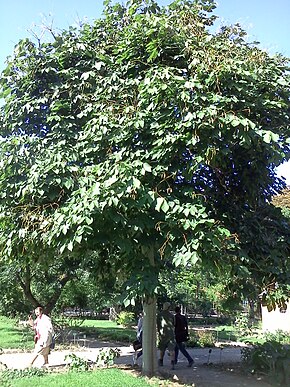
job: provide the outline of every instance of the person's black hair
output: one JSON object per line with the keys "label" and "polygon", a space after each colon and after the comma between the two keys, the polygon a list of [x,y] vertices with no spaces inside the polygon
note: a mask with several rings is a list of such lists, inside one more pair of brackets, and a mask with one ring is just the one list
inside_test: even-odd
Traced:
{"label": "person's black hair", "polygon": [[175,310],[176,313],[180,313],[181,311],[181,309],[178,305],[177,307],[176,305]]}

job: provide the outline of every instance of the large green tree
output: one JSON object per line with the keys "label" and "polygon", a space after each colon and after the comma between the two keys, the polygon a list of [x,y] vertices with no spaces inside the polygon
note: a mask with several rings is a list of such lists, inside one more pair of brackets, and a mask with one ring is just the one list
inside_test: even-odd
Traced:
{"label": "large green tree", "polygon": [[[53,251],[73,259],[89,251],[107,250],[107,266],[114,257],[116,274],[128,279],[126,289],[127,304],[138,295],[144,300],[144,371],[151,375],[155,369],[155,307],[159,284],[158,273],[170,263],[194,267],[197,262],[220,266],[231,265],[234,278],[240,278],[242,283],[253,281],[264,288],[275,281],[282,283],[287,281],[289,262],[289,229],[278,230],[282,214],[274,214],[270,201],[271,196],[283,188],[283,183],[275,174],[275,167],[289,158],[289,77],[286,58],[279,55],[273,57],[245,40],[245,32],[237,26],[223,28],[215,35],[208,30],[216,18],[210,14],[215,7],[211,0],[189,1],[174,1],[169,7],[160,7],[152,0],[131,0],[126,6],[106,1],[104,15],[93,24],[55,34],[53,42],[37,44],[27,39],[20,42],[2,75],[2,95],[5,99],[1,117],[0,179],[1,211],[8,226],[1,229],[2,259],[22,259],[21,251]],[[271,242],[265,244],[265,231],[271,235]],[[279,243],[279,251],[275,247],[275,242]]]}

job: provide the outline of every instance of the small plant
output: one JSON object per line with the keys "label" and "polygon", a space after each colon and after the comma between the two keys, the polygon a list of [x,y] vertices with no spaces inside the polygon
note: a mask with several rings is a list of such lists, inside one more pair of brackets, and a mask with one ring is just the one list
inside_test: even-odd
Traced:
{"label": "small plant", "polygon": [[80,357],[72,353],[65,356],[65,360],[70,360],[69,366],[69,370],[71,371],[78,372],[88,371],[89,369],[89,363],[87,360]]}
{"label": "small plant", "polygon": [[251,325],[248,313],[243,312],[241,313],[236,318],[234,324],[235,327],[239,333],[240,336],[242,337],[251,334]]}
{"label": "small plant", "polygon": [[26,378],[35,376],[40,377],[44,376],[47,372],[47,370],[36,368],[27,368],[19,370],[15,369],[7,369],[1,372],[0,381],[1,386],[9,387],[14,385],[10,382],[16,379]]}
{"label": "small plant", "polygon": [[281,344],[290,344],[290,334],[286,332],[281,330],[278,330],[272,333],[266,333],[265,336],[265,341],[275,341]]}
{"label": "small plant", "polygon": [[121,311],[118,316],[116,320],[117,324],[121,325],[125,327],[129,327],[133,325],[134,323],[134,313],[125,311]]}
{"label": "small plant", "polygon": [[196,332],[190,334],[190,337],[188,342],[188,346],[193,347],[203,347],[201,348],[208,347],[214,347],[216,342],[215,333],[210,331],[206,331],[205,330],[201,331],[194,331]]}
{"label": "small plant", "polygon": [[97,366],[108,366],[106,367],[113,365],[114,363],[115,358],[121,357],[120,356],[120,349],[116,348],[106,347],[108,348],[101,348],[97,356],[96,362]]}

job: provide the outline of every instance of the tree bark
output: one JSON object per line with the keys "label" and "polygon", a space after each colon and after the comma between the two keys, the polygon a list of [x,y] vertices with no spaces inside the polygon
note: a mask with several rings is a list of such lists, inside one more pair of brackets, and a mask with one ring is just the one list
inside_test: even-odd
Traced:
{"label": "tree bark", "polygon": [[68,281],[69,282],[71,280],[71,276],[68,274],[64,274],[61,280],[60,281],[58,288],[55,291],[51,297],[47,302],[46,305],[43,306],[46,313],[49,314],[51,313],[57,302],[60,297],[64,287]]}
{"label": "tree bark", "polygon": [[21,277],[20,273],[17,273],[17,279],[19,284],[23,291],[24,295],[29,302],[30,302],[34,309],[35,308],[38,306],[39,306],[39,302],[33,295],[31,291],[31,275],[29,266],[27,267],[26,268],[23,277]]}
{"label": "tree bark", "polygon": [[157,368],[157,363],[156,340],[156,298],[151,298],[146,300],[143,304],[143,311],[144,315],[143,320],[143,335],[142,340],[143,356],[143,366],[142,371],[145,376],[151,377],[156,374]]}
{"label": "tree bark", "polygon": [[59,282],[59,285],[49,300],[46,301],[46,304],[41,303],[33,294],[31,288],[31,271],[29,265],[27,265],[24,272],[22,277],[18,272],[17,275],[17,279],[19,284],[23,291],[25,298],[30,302],[34,309],[39,306],[43,307],[45,313],[50,314],[55,306],[60,296],[65,285],[72,277],[68,274],[64,274],[62,278]]}
{"label": "tree bark", "polygon": [[115,306],[111,306],[109,312],[109,321],[115,321],[117,319],[119,312],[120,314],[121,309],[119,305],[113,305]]}
{"label": "tree bark", "polygon": [[[145,376],[151,377],[156,374],[157,368],[156,331],[157,327],[156,322],[156,305],[157,303],[155,295],[144,299],[143,304],[143,335],[142,333],[143,364],[142,371]],[[156,272],[155,267],[154,250],[153,246],[150,246],[146,248],[143,247],[143,251],[148,257],[150,263],[152,267],[152,271],[158,275]]]}

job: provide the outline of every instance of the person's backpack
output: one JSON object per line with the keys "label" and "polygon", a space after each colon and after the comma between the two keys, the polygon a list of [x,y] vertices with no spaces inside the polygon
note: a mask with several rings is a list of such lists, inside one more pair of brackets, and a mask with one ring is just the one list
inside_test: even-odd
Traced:
{"label": "person's backpack", "polygon": [[50,349],[54,349],[55,347],[56,335],[54,330],[52,326],[51,330],[50,335],[51,333],[51,340]]}
{"label": "person's backpack", "polygon": [[133,347],[134,351],[136,351],[142,348],[142,344],[139,340],[135,340],[134,342],[133,340]]}

